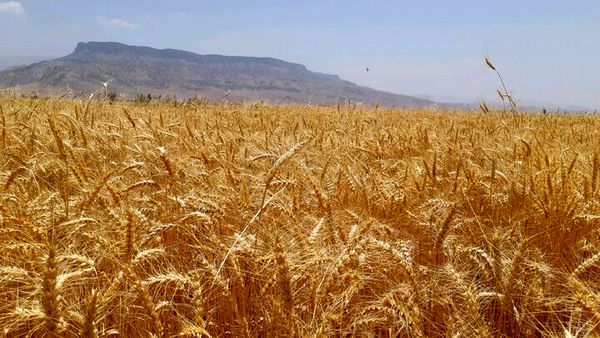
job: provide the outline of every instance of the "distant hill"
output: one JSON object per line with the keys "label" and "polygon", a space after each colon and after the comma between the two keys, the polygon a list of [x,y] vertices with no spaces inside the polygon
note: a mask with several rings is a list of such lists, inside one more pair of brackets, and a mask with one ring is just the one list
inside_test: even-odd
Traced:
{"label": "distant hill", "polygon": [[337,76],[308,71],[305,66],[272,58],[211,55],[202,55],[180,50],[132,46],[113,42],[79,42],[74,51],[67,56],[7,70],[0,72],[0,88],[17,88],[22,91],[51,95],[60,95],[68,93],[84,96],[103,90],[102,82],[114,79],[109,85],[109,91],[131,97],[141,94],[166,95],[184,98],[197,96],[213,100],[222,100],[229,91],[228,99],[250,101],[263,100],[279,103],[320,103],[329,104],[349,100],[371,104],[378,101],[384,106],[426,106],[434,103],[425,99],[379,91],[342,80]]}
{"label": "distant hill", "polygon": [[54,57],[40,56],[26,56],[4,55],[0,55],[0,71],[9,69],[15,67],[24,66],[29,64],[46,60],[52,59]]}

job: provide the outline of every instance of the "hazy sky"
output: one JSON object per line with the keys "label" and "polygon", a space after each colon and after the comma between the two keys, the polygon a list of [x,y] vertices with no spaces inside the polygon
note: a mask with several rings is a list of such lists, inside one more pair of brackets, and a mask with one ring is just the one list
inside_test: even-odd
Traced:
{"label": "hazy sky", "polygon": [[47,56],[62,56],[71,52],[78,41],[112,41],[163,48],[176,48],[202,53],[255,56],[269,56],[303,64],[313,71],[337,74],[343,78],[367,86],[409,95],[428,95],[436,99],[469,102],[494,98],[497,80],[483,62],[484,57],[489,56],[501,72],[514,96],[523,103],[559,105],[576,105],[591,108],[600,108],[600,0],[586,0],[468,1],[464,0],[406,1],[349,0],[345,1],[312,0],[164,1],[136,1],[24,0],[7,2],[0,0],[0,55]]}

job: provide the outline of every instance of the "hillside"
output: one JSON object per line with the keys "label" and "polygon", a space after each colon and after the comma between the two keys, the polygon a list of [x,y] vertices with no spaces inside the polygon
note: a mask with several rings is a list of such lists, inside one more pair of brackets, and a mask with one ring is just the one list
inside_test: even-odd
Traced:
{"label": "hillside", "polygon": [[46,56],[31,56],[9,55],[0,55],[0,71],[8,70],[14,68],[25,66],[34,63],[40,62],[46,60],[52,59],[52,57]]}
{"label": "hillside", "polygon": [[426,106],[434,103],[428,100],[380,91],[345,81],[336,76],[309,71],[305,66],[272,58],[211,55],[202,55],[180,50],[132,46],[113,42],[82,42],[67,56],[0,72],[0,87],[17,88],[23,91],[54,95],[60,95],[71,92],[75,95],[88,95],[103,88],[101,82],[114,79],[110,84],[110,91],[131,97],[140,94],[167,95],[185,98],[197,96],[219,101],[229,92],[229,100],[265,100],[278,103],[324,103],[329,104],[349,100],[371,104],[378,102],[387,106]]}

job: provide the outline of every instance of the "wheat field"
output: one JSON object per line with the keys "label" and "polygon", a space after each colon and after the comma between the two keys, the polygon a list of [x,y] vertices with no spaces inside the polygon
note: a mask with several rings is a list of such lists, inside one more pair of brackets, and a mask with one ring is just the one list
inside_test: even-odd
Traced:
{"label": "wheat field", "polygon": [[460,112],[430,110],[399,110],[343,105],[337,107],[210,104],[202,101],[133,103],[7,96],[0,99],[0,331],[6,337],[577,337],[600,337],[600,161],[600,121],[596,116]]}

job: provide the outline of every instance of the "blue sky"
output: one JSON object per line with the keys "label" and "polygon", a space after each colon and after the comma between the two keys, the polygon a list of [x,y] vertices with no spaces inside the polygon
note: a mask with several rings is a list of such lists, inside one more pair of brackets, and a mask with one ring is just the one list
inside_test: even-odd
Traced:
{"label": "blue sky", "polygon": [[112,41],[163,48],[176,48],[201,53],[274,57],[304,64],[311,70],[336,74],[356,83],[403,94],[429,96],[437,100],[470,102],[495,99],[497,80],[483,62],[484,57],[490,57],[502,73],[512,94],[522,103],[600,108],[600,2],[596,0],[456,1],[301,0],[295,1],[274,0],[200,1],[152,1],[0,0],[0,55],[45,56],[61,56],[70,53],[78,41]]}

